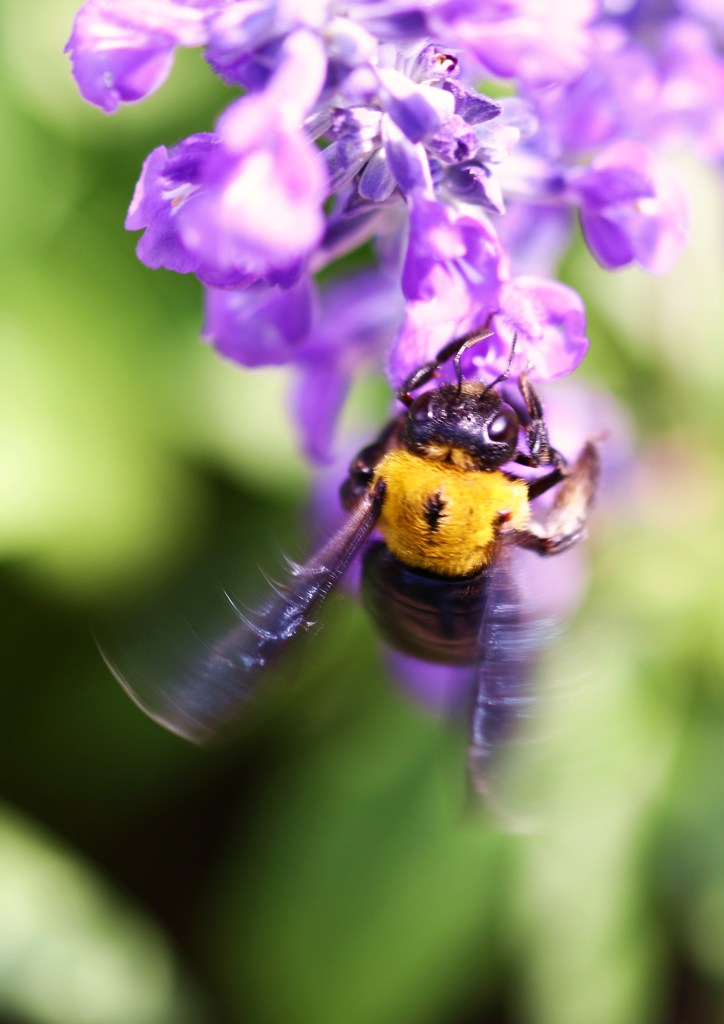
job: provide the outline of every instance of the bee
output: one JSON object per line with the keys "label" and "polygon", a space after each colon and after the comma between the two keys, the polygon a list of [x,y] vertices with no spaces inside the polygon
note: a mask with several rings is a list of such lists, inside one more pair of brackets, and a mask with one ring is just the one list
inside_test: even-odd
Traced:
{"label": "bee", "polygon": [[[526,690],[530,658],[521,607],[510,564],[510,551],[517,546],[547,557],[566,550],[584,538],[597,484],[599,460],[595,443],[587,441],[572,466],[551,444],[540,400],[525,371],[519,376],[517,410],[501,389],[512,364],[514,345],[505,372],[489,383],[464,379],[460,360],[469,347],[492,335],[491,317],[482,329],[452,341],[434,359],[411,374],[396,393],[403,410],[353,459],[340,491],[347,518],[339,530],[303,564],[290,563],[287,578],[253,614],[243,615],[168,689],[158,688],[150,698],[115,672],[133,699],[153,718],[172,731],[201,744],[224,734],[255,698],[269,668],[315,625],[321,607],[358,554],[362,554],[362,600],[383,639],[393,648],[428,662],[470,667],[474,677],[469,713],[468,772],[475,791],[486,793],[492,754],[511,732]],[[556,487],[555,499],[543,519],[533,519],[531,505],[538,497]],[[531,481],[515,472],[515,466],[546,470]],[[456,381],[439,382],[440,371],[452,361]]]}

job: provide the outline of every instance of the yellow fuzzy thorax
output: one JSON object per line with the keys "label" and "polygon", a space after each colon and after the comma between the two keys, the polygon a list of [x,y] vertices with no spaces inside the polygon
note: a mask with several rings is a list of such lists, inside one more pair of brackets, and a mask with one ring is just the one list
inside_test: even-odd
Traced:
{"label": "yellow fuzzy thorax", "polygon": [[500,470],[484,471],[462,468],[463,458],[450,457],[450,461],[437,461],[399,449],[386,454],[376,468],[373,484],[380,479],[385,480],[386,490],[378,528],[392,554],[405,565],[445,576],[456,577],[471,575],[488,564],[493,555],[502,522],[507,528],[522,529],[529,523],[530,513],[526,482],[508,477]]}

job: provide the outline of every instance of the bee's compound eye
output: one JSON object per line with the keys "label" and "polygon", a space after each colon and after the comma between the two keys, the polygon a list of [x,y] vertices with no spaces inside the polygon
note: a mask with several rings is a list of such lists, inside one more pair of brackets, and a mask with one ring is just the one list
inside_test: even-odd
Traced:
{"label": "bee's compound eye", "polygon": [[409,422],[420,423],[432,420],[435,416],[434,399],[434,392],[430,391],[421,395],[415,399],[409,408],[407,416]]}
{"label": "bee's compound eye", "polygon": [[504,408],[498,412],[488,426],[488,436],[490,440],[497,443],[510,444],[517,439],[519,427],[519,421],[514,411],[509,408]]}

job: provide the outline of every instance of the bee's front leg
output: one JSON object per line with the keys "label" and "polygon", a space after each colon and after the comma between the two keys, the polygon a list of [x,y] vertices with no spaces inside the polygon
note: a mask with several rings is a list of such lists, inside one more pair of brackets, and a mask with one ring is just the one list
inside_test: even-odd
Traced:
{"label": "bee's front leg", "polygon": [[528,421],[525,425],[526,438],[528,449],[528,453],[516,452],[515,460],[518,464],[534,467],[550,465],[557,467],[566,472],[567,462],[563,455],[551,446],[545,421],[541,401],[524,371],[519,377],[519,387],[528,415]]}
{"label": "bee's front leg", "polygon": [[573,466],[565,470],[557,469],[529,485],[529,496],[534,497],[560,482],[560,487],[552,507],[541,523],[533,523],[528,529],[511,531],[505,534],[505,541],[536,552],[545,556],[559,553],[573,546],[585,537],[589,513],[595,497],[600,467],[598,451],[593,441],[588,441]]}

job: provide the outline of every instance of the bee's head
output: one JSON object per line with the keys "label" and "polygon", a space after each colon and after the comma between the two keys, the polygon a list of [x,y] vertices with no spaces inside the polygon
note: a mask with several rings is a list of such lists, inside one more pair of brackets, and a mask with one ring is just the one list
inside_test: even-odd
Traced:
{"label": "bee's head", "polygon": [[470,382],[462,384],[443,384],[414,398],[408,408],[403,430],[403,442],[410,451],[435,460],[459,462],[472,469],[495,469],[513,458],[517,446],[520,424],[517,414],[510,406],[504,403],[496,390],[479,382]]}

